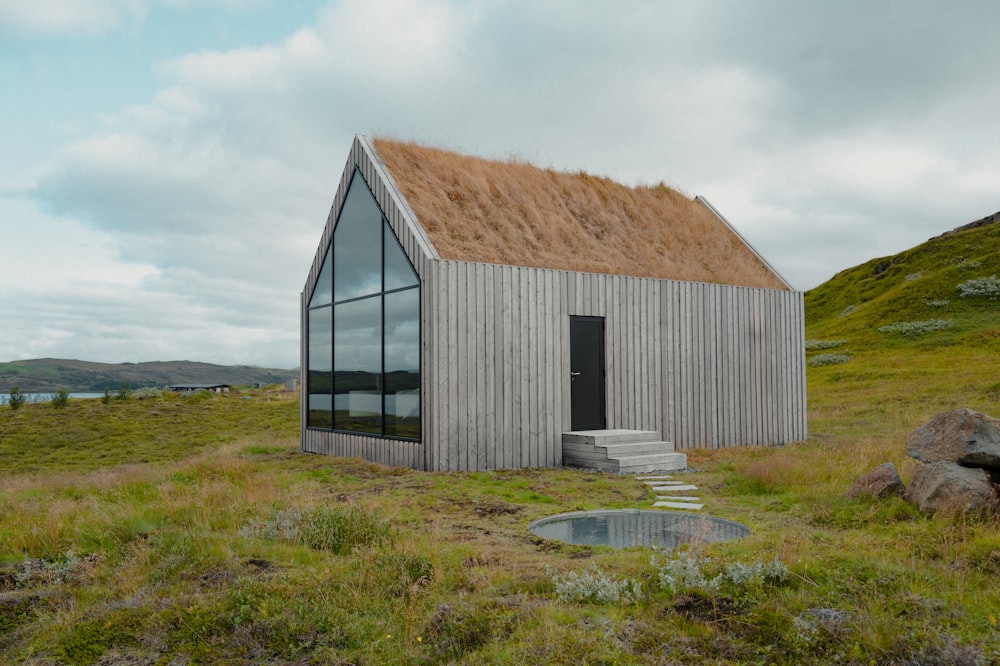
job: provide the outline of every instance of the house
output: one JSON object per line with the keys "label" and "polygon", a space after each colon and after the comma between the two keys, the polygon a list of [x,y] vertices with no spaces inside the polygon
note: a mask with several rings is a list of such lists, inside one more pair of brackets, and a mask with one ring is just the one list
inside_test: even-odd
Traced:
{"label": "house", "polygon": [[191,393],[199,391],[206,391],[214,393],[228,393],[231,388],[229,384],[217,383],[207,383],[205,384],[174,384],[167,387],[171,392],[186,393]]}
{"label": "house", "polygon": [[633,188],[583,173],[561,173],[515,160],[493,161],[397,141],[356,136],[301,297],[302,381],[301,450],[428,470],[475,470],[588,464],[605,469],[619,469],[602,437],[661,442],[678,457],[684,449],[777,444],[806,438],[803,298],[702,198],[691,199],[663,185]]}

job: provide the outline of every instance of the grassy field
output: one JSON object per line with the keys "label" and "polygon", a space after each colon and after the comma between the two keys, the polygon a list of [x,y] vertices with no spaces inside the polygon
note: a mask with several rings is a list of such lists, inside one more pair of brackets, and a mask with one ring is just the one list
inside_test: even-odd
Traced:
{"label": "grassy field", "polygon": [[[691,452],[689,481],[699,486],[709,512],[746,523],[754,532],[746,539],[652,561],[650,550],[577,547],[539,541],[524,529],[530,520],[557,512],[608,507],[651,507],[653,494],[635,479],[563,469],[430,474],[297,453],[297,401],[266,393],[195,399],[168,397],[120,402],[74,401],[61,411],[44,404],[0,411],[0,662],[40,664],[297,663],[575,663],[607,664],[736,663],[974,664],[1000,660],[996,616],[1000,614],[1000,536],[995,522],[984,518],[919,516],[903,501],[846,500],[842,494],[855,476],[888,459],[909,473],[902,446],[906,433],[932,405],[872,404],[862,379],[852,379],[855,390],[819,397],[832,383],[824,368],[812,375],[814,437],[804,443],[778,448]],[[751,570],[776,559],[789,568],[787,577],[773,580]],[[742,564],[749,575],[704,584]]]}
{"label": "grassy field", "polygon": [[[808,294],[810,440],[782,447],[692,451],[685,480],[697,485],[709,513],[743,522],[754,531],[747,539],[670,554],[565,545],[538,540],[525,530],[532,519],[568,510],[652,506],[654,494],[637,479],[565,469],[540,469],[459,474],[425,473],[297,453],[298,401],[286,394],[265,391],[215,396],[72,401],[62,410],[46,404],[0,409],[0,664],[439,664],[1000,664],[1000,524],[994,516],[922,516],[901,500],[847,500],[843,493],[856,477],[887,460],[909,481],[913,463],[903,453],[906,434],[941,410],[968,406],[1000,417],[998,301],[952,294],[960,282],[998,272],[995,235],[943,238],[949,246],[858,267]],[[904,335],[880,326],[930,320],[926,307],[951,326]]]}

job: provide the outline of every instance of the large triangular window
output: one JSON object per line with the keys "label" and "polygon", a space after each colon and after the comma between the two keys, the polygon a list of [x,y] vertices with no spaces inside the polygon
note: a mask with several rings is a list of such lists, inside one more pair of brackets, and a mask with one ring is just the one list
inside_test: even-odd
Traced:
{"label": "large triangular window", "polygon": [[417,275],[362,176],[356,170],[335,227],[333,238],[311,298],[308,311],[309,394],[308,426],[414,440],[420,439],[420,283]]}

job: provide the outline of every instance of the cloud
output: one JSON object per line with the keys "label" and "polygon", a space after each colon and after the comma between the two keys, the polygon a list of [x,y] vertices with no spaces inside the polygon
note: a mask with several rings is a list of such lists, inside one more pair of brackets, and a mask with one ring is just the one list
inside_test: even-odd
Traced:
{"label": "cloud", "polygon": [[[708,197],[797,288],[808,288],[876,254],[895,253],[941,231],[993,212],[999,173],[994,115],[1000,92],[988,86],[1000,47],[989,33],[997,11],[987,4],[959,3],[955,6],[842,3],[819,6],[780,2],[635,3],[625,10],[578,2],[519,3],[343,0],[323,7],[312,24],[261,46],[190,52],[155,67],[163,86],[154,96],[101,118],[102,129],[65,146],[25,189],[49,217],[84,243],[94,260],[76,264],[75,276],[91,269],[102,276],[82,292],[99,315],[90,326],[47,279],[37,291],[53,350],[74,330],[82,349],[128,354],[134,359],[182,357],[192,348],[215,360],[289,366],[297,364],[298,298],[355,132],[383,133],[492,157],[518,156],[544,166],[608,175],[627,183],[665,182]],[[88,7],[93,30],[120,29],[144,18],[152,3],[95,1],[53,5],[57,16]],[[0,0],[0,21],[30,29],[31,5]],[[39,352],[45,335],[30,336],[27,328],[17,333]],[[197,10],[195,1],[167,4]]]}
{"label": "cloud", "polygon": [[27,34],[75,36],[96,36],[141,23],[147,17],[150,7],[150,0],[47,0],[43,2],[27,2],[23,0],[0,0],[0,32],[12,31],[16,33]]}

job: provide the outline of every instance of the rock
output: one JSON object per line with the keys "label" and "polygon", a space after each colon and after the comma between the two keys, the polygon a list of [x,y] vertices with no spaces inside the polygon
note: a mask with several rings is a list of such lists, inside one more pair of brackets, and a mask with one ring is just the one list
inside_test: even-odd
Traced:
{"label": "rock", "polygon": [[953,462],[964,466],[1000,470],[1000,420],[985,415],[968,409],[961,409],[939,414],[912,432],[906,443],[906,451],[909,456],[926,463],[943,462]]}
{"label": "rock", "polygon": [[924,513],[935,513],[942,510],[947,511],[966,512],[993,511],[997,509],[997,490],[989,473],[982,469],[964,467],[952,462],[936,462],[918,465],[915,469],[910,485],[905,494],[906,499],[914,504]]}
{"label": "rock", "polygon": [[905,494],[905,486],[902,482],[896,469],[892,463],[885,463],[875,468],[870,472],[858,478],[847,491],[846,495],[851,498],[857,498],[863,496],[868,496],[876,498],[882,498],[894,495],[901,496]]}

